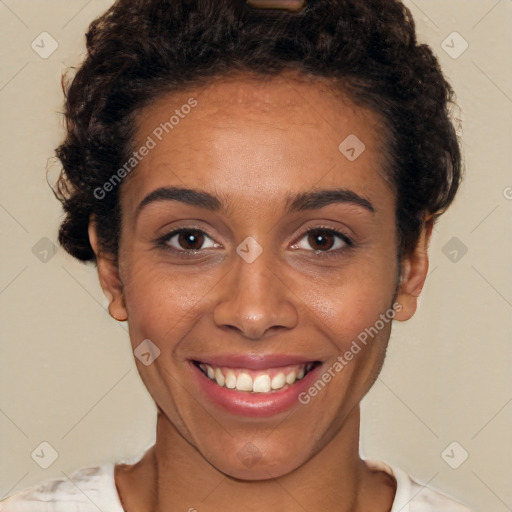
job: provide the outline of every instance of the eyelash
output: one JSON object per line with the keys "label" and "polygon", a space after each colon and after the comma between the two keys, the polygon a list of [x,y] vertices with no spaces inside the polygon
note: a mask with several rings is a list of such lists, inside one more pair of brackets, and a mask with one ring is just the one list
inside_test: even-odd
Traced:
{"label": "eyelash", "polygon": [[[321,258],[328,257],[337,257],[355,247],[354,241],[346,235],[334,229],[320,226],[309,229],[301,235],[293,245],[296,245],[307,236],[315,232],[320,232],[336,236],[342,240],[345,246],[334,250],[330,249],[325,251],[319,250],[310,250]],[[197,228],[190,227],[188,228],[184,228],[176,229],[156,240],[156,244],[160,247],[172,252],[180,257],[188,257],[191,255],[197,254],[205,249],[199,249],[195,250],[191,249],[186,249],[178,250],[170,246],[169,242],[173,237],[182,233],[191,232],[199,233],[213,241],[213,238],[208,235],[204,230]]]}
{"label": "eyelash", "polygon": [[309,251],[322,258],[340,257],[346,252],[354,248],[355,244],[353,240],[345,234],[334,229],[322,226],[316,226],[316,227],[309,229],[299,237],[293,245],[297,245],[299,242],[312,233],[319,232],[330,235],[333,235],[341,239],[344,244],[343,247],[334,250],[330,249],[325,251],[319,250],[311,250]]}
{"label": "eyelash", "polygon": [[184,233],[191,232],[200,233],[206,237],[213,241],[213,238],[208,235],[204,230],[198,228],[192,227],[185,228],[180,228],[172,231],[156,240],[157,246],[161,247],[165,250],[173,253],[179,257],[184,258],[190,257],[192,255],[200,253],[204,249],[194,250],[184,250],[186,249],[179,250],[174,248],[169,245],[169,241],[175,236]]}

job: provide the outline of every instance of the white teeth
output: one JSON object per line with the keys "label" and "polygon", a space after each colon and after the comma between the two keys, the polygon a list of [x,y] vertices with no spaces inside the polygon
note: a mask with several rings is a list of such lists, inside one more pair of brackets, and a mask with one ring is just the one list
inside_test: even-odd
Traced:
{"label": "white teeth", "polygon": [[216,368],[214,375],[215,375],[215,379],[218,385],[220,386],[224,386],[225,382],[225,379],[220,368]]}
{"label": "white teeth", "polygon": [[271,388],[275,390],[282,388],[285,384],[286,383],[285,376],[283,372],[281,372],[274,376],[274,377],[271,382]]}
{"label": "white teeth", "polygon": [[258,393],[267,393],[273,390],[278,390],[282,388],[286,385],[291,385],[300,380],[314,367],[314,363],[310,363],[292,370],[286,374],[282,371],[276,374],[272,378],[266,373],[262,373],[258,375],[253,379],[252,375],[247,372],[249,371],[228,369],[222,370],[218,367],[213,367],[205,363],[199,363],[199,366],[206,375],[220,386],[241,391],[246,391]]}
{"label": "white teeth", "polygon": [[234,389],[236,387],[237,379],[234,372],[231,370],[227,370],[225,378],[225,386],[230,389]]}
{"label": "white teeth", "polygon": [[288,384],[292,384],[295,382],[297,373],[293,370],[293,371],[286,375],[286,383]]}
{"label": "white teeth", "polygon": [[206,365],[207,373],[208,377],[213,380],[215,376],[215,373],[212,367],[208,365]]}
{"label": "white teeth", "polygon": [[253,382],[251,376],[245,373],[240,373],[237,379],[236,384],[236,389],[240,391],[252,391],[253,389]]}
{"label": "white teeth", "polygon": [[254,380],[253,386],[252,389],[253,392],[261,392],[265,393],[270,391],[271,389],[271,381],[269,376],[267,375],[258,375]]}

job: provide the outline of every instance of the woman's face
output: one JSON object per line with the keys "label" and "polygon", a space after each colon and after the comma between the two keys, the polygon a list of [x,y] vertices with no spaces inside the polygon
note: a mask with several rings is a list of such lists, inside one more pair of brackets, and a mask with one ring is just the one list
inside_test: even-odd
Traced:
{"label": "woman's face", "polygon": [[[141,377],[158,406],[177,432],[216,468],[235,477],[259,479],[286,474],[304,463],[342,432],[343,425],[377,377],[383,361],[393,315],[402,321],[412,315],[415,307],[398,288],[394,194],[383,176],[382,139],[375,116],[336,97],[319,82],[307,83],[283,77],[262,83],[249,80],[219,81],[209,87],[167,96],[145,109],[140,118],[135,147],[140,148],[137,169],[121,189],[122,225],[119,258],[119,280],[99,261],[101,282],[112,296],[111,313],[128,320],[131,340]],[[391,311],[396,290],[397,312]]]}

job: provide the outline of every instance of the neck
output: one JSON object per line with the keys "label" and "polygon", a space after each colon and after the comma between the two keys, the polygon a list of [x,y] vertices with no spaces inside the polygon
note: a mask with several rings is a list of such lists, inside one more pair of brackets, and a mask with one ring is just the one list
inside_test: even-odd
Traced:
{"label": "neck", "polygon": [[360,411],[356,406],[333,438],[304,464],[288,474],[276,478],[252,481],[235,479],[221,472],[204,459],[194,446],[182,437],[165,415],[159,411],[156,443],[133,468],[130,475],[119,488],[127,512],[138,511],[164,512],[187,511],[192,512],[205,510],[216,512],[276,510],[283,512],[295,512],[299,510],[322,510],[336,512],[357,512],[370,509],[384,512],[390,509],[394,494],[394,488],[379,475],[369,469],[359,456],[359,433]]}

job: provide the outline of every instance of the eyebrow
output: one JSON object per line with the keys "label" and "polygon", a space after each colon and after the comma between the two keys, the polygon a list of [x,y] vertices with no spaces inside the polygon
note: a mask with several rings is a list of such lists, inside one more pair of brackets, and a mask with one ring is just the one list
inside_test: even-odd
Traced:
{"label": "eyebrow", "polygon": [[[332,204],[341,203],[356,205],[374,213],[375,209],[369,200],[348,189],[326,189],[300,193],[294,196],[290,196],[286,199],[286,203],[287,212],[293,212],[319,209]],[[225,205],[215,196],[207,192],[188,188],[174,187],[162,187],[155,190],[145,197],[139,204],[136,210],[136,216],[138,216],[141,210],[146,206],[152,203],[163,201],[176,201],[200,207],[212,211],[226,210]]]}
{"label": "eyebrow", "polygon": [[144,207],[152,203],[163,201],[177,201],[207,209],[213,211],[218,211],[223,209],[223,205],[218,198],[206,192],[193,189],[176,187],[162,187],[155,190],[145,197],[139,204],[136,211],[136,217]]}
{"label": "eyebrow", "polygon": [[337,203],[347,203],[361,207],[373,213],[375,212],[375,209],[370,201],[351,190],[345,189],[328,189],[302,193],[288,199],[287,203],[289,212],[319,209],[326,206]]}

